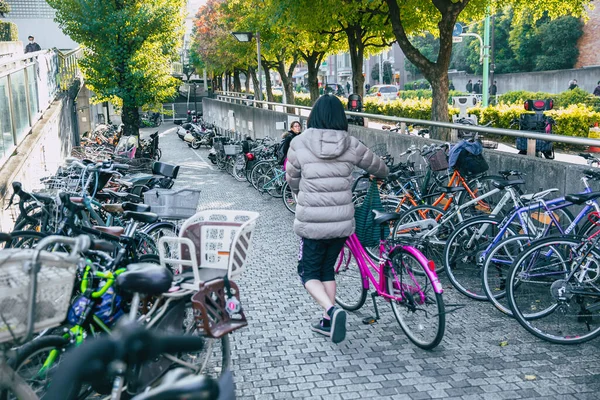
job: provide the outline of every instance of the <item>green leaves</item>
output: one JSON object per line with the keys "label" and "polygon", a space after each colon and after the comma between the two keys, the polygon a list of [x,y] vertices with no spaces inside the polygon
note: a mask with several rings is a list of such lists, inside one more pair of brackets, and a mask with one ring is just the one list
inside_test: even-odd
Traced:
{"label": "green leaves", "polygon": [[57,10],[56,19],[65,33],[84,47],[84,56],[80,61],[80,66],[84,74],[87,86],[96,94],[95,102],[109,101],[129,107],[139,107],[149,104],[161,103],[175,96],[178,79],[171,77],[171,64],[177,55],[183,33],[183,10],[186,3],[182,0],[141,0],[119,1],[93,0],[48,0],[49,5]]}

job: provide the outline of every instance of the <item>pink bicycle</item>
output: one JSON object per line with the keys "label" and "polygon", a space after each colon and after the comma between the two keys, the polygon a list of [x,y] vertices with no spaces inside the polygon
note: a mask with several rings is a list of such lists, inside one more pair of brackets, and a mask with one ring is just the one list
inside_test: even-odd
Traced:
{"label": "pink bicycle", "polygon": [[373,211],[375,215],[375,222],[382,228],[379,250],[379,260],[377,264],[371,259],[355,234],[349,237],[342,250],[335,270],[337,287],[336,302],[345,310],[356,311],[364,305],[371,282],[376,290],[371,293],[375,311],[375,317],[364,318],[363,323],[373,323],[380,318],[375,298],[379,296],[389,302],[397,321],[408,338],[416,345],[424,349],[433,349],[441,342],[445,329],[445,308],[442,296],[443,290],[435,271],[434,263],[426,258],[419,250],[408,244],[419,240],[420,233],[434,228],[437,224],[435,220],[429,219],[412,222],[399,227],[397,231],[403,233],[392,240],[385,237],[384,226],[400,218],[402,214]]}

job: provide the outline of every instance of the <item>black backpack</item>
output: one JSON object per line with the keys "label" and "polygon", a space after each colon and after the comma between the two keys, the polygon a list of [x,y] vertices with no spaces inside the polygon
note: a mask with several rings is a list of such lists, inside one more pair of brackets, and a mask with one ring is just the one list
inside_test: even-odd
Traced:
{"label": "black backpack", "polygon": [[489,166],[482,154],[475,155],[464,149],[460,153],[456,162],[455,167],[459,172],[462,176],[470,175],[474,175],[479,174],[485,172],[489,169]]}
{"label": "black backpack", "polygon": [[277,161],[282,164],[286,155],[284,151],[285,144],[287,140],[287,136],[286,138],[282,139],[277,148],[276,153]]}

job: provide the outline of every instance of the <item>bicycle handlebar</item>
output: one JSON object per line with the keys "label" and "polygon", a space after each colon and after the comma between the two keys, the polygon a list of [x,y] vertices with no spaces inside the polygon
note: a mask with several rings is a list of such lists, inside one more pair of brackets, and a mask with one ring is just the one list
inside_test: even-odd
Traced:
{"label": "bicycle handlebar", "polygon": [[136,324],[129,324],[121,327],[114,335],[101,337],[87,341],[82,345],[66,355],[64,361],[60,364],[44,400],[68,400],[77,398],[82,382],[92,382],[111,374],[113,362],[118,361],[124,362],[128,365],[141,364],[151,360],[164,353],[173,353],[196,352],[201,351],[205,342],[200,336],[160,336],[155,333]]}

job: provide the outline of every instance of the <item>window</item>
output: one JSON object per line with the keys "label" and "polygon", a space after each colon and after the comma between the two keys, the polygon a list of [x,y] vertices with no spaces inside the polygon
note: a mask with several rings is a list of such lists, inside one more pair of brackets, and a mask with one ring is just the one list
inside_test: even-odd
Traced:
{"label": "window", "polygon": [[35,73],[34,65],[30,65],[32,66],[27,67],[27,79],[29,95],[29,112],[33,119],[38,113],[39,107],[38,103],[37,86],[37,77]]}
{"label": "window", "polygon": [[6,158],[10,149],[14,143],[12,133],[12,125],[11,118],[9,100],[8,77],[0,77],[0,110],[6,110],[6,112],[0,112],[0,159]]}
{"label": "window", "polygon": [[27,132],[29,127],[29,117],[27,103],[27,96],[25,82],[25,69],[18,70],[20,71],[15,72],[10,75],[11,93],[11,99],[13,106],[17,142],[18,144]]}

